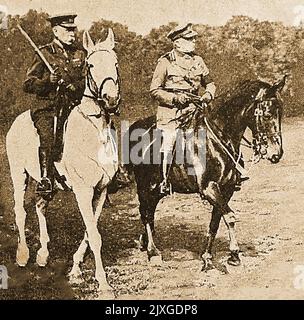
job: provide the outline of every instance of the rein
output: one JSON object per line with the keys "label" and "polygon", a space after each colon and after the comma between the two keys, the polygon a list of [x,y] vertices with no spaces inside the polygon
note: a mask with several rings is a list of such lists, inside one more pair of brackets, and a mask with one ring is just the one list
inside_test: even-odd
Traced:
{"label": "rein", "polygon": [[[259,92],[255,100],[257,104],[254,114],[255,116],[256,127],[257,131],[254,138],[251,143],[244,135],[242,138],[245,142],[240,144],[253,150],[253,155],[250,161],[254,164],[258,163],[262,157],[261,150],[263,145],[267,145],[267,141],[269,137],[277,136],[281,134],[281,131],[268,135],[262,122],[264,116],[270,113],[269,109],[272,105],[272,100],[264,101],[262,100],[263,92]],[[239,163],[242,158],[241,152],[237,153],[230,151],[228,147],[217,134],[213,130],[209,120],[204,116],[204,122],[207,128],[211,133],[215,139],[221,146],[225,152],[233,162],[237,170],[242,174],[247,174],[250,170],[245,170]],[[174,119],[176,121],[181,122],[181,128],[189,124],[198,112],[203,111],[206,107],[206,105],[201,106],[196,103],[193,104],[197,107],[186,114]],[[224,135],[223,131],[214,124],[220,132]],[[228,136],[228,139],[232,140],[231,137]],[[277,109],[277,116],[279,111]]]}
{"label": "rein", "polygon": [[221,146],[226,153],[231,159],[235,165],[236,169],[243,175],[248,172],[239,164],[239,163],[242,157],[241,158],[241,153],[238,154],[238,158],[236,161],[235,159],[228,149],[223,143],[219,137],[215,134],[207,120],[205,116],[204,121],[205,123],[207,128],[212,134],[216,140]]}

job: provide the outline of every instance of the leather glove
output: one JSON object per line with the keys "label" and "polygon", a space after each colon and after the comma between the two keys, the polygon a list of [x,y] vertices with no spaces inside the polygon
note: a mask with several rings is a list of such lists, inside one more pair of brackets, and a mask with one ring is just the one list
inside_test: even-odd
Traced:
{"label": "leather glove", "polygon": [[58,84],[59,82],[62,78],[61,72],[60,72],[58,68],[54,70],[55,72],[50,74],[50,82],[53,84]]}
{"label": "leather glove", "polygon": [[183,107],[187,104],[191,102],[191,98],[186,94],[185,94],[181,93],[183,94],[178,94],[174,96],[173,103]]}
{"label": "leather glove", "polygon": [[206,92],[201,98],[201,101],[207,104],[211,102],[213,98],[210,92]]}
{"label": "leather glove", "polygon": [[61,77],[57,74],[55,73],[51,73],[53,74],[50,74],[50,82],[53,84],[57,84],[59,82],[60,78]]}

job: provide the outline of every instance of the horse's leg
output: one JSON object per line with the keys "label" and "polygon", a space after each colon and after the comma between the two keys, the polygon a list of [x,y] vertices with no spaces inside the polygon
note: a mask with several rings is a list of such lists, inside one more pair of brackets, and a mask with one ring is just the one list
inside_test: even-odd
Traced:
{"label": "horse's leg", "polygon": [[148,258],[150,261],[152,257],[159,257],[161,261],[161,254],[155,245],[153,237],[154,233],[154,217],[156,208],[159,201],[159,197],[154,195],[154,196],[147,192],[143,192],[139,194],[140,207],[139,208],[141,216],[142,223],[144,224],[146,233],[141,236],[141,241],[144,247],[146,246],[147,250]]}
{"label": "horse's leg", "polygon": [[41,198],[39,198],[36,204],[36,211],[38,216],[40,232],[40,240],[41,248],[38,250],[36,260],[37,264],[41,267],[45,267],[46,266],[49,255],[48,246],[49,241],[50,241],[47,229],[47,225],[45,216],[49,202]]}
{"label": "horse's leg", "polygon": [[[73,258],[73,265],[72,269],[69,274],[69,277],[71,281],[75,282],[81,276],[80,263],[82,263],[84,259],[84,257],[88,247],[88,237],[87,232],[85,232],[84,237],[78,249],[74,255]],[[106,188],[105,190],[101,192],[96,188],[94,193],[93,204],[93,209],[95,213],[96,226],[97,224],[102,211],[103,207],[107,194]]]}
{"label": "horse's leg", "polygon": [[202,256],[202,260],[203,258],[204,265],[202,269],[208,269],[212,267],[212,257],[213,259],[212,250],[213,246],[216,235],[217,234],[220,222],[222,216],[220,211],[218,207],[214,207],[212,212],[212,216],[211,221],[209,227],[209,231],[207,235],[207,245],[205,253]]}
{"label": "horse's leg", "polygon": [[83,240],[82,240],[80,245],[77,250],[73,256],[73,266],[71,270],[68,275],[70,281],[74,283],[78,282],[78,280],[81,276],[80,263],[82,263],[84,259],[84,257],[88,247],[88,236],[87,232],[85,232]]}
{"label": "horse's leg", "polygon": [[16,256],[16,262],[20,267],[24,267],[27,265],[29,258],[29,251],[28,246],[26,241],[25,230],[25,222],[27,214],[24,208],[24,200],[26,188],[26,184],[27,176],[26,172],[22,169],[18,170],[11,165],[11,173],[13,181],[14,192],[15,212],[15,219],[19,234],[18,245]]}
{"label": "horse's leg", "polygon": [[237,267],[240,263],[239,254],[239,249],[235,234],[235,230],[234,230],[236,219],[234,213],[228,205],[226,200],[222,194],[218,185],[216,182],[210,182],[207,188],[202,192],[202,196],[206,198],[213,206],[217,207],[226,224],[228,228],[230,239],[230,249],[231,255],[229,259],[228,258],[228,263]]}
{"label": "horse's leg", "polygon": [[88,236],[88,240],[90,247],[93,252],[95,260],[95,266],[96,268],[95,277],[99,284],[99,290],[106,294],[110,294],[112,297],[112,289],[107,282],[106,275],[104,270],[101,256],[102,240],[97,227],[96,219],[94,213],[92,202],[94,194],[93,188],[84,186],[82,187],[73,187],[75,193],[79,208],[82,215]]}
{"label": "horse's leg", "polygon": [[227,227],[229,232],[230,244],[230,256],[227,261],[229,265],[235,266],[239,266],[241,262],[239,256],[239,246],[236,238],[235,229],[235,224],[236,220],[234,212],[231,209],[229,212],[223,215],[223,218]]}
{"label": "horse's leg", "polygon": [[101,215],[106,199],[108,198],[107,189],[105,188],[101,190],[97,188],[94,191],[94,195],[92,203],[95,216],[96,220],[96,223],[98,223],[98,221]]}

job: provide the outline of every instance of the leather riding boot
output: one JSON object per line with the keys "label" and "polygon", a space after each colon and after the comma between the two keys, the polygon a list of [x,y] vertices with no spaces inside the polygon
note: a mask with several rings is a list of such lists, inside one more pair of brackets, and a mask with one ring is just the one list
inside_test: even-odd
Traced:
{"label": "leather riding boot", "polygon": [[171,191],[171,186],[168,182],[167,180],[167,176],[168,172],[167,173],[168,161],[168,156],[166,152],[162,152],[163,159],[162,160],[162,168],[163,180],[160,184],[160,194],[166,195],[170,195],[172,190]]}
{"label": "leather riding boot", "polygon": [[52,193],[53,189],[50,174],[50,153],[47,149],[41,148],[39,148],[39,157],[41,173],[41,180],[37,185],[36,189],[36,193],[42,194],[48,194]]}

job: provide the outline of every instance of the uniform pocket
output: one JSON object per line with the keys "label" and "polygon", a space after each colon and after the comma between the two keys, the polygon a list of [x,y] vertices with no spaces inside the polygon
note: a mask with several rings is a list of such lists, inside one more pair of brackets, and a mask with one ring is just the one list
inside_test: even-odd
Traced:
{"label": "uniform pocket", "polygon": [[197,66],[191,70],[192,75],[195,77],[202,76],[204,72],[204,71],[203,67],[199,65],[200,66]]}

